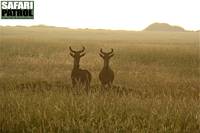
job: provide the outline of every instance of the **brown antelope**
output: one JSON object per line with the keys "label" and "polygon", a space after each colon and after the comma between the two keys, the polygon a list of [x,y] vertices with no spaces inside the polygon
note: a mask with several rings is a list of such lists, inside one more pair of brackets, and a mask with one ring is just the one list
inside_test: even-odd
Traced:
{"label": "brown antelope", "polygon": [[114,56],[113,51],[113,49],[111,49],[111,52],[103,52],[102,48],[101,50],[100,48],[100,54],[99,52],[100,57],[102,57],[104,61],[104,65],[103,68],[99,74],[99,78],[102,85],[104,88],[107,84],[110,88],[112,84],[114,79],[114,73],[112,69],[110,68],[109,63],[110,58]]}
{"label": "brown antelope", "polygon": [[92,76],[91,75],[89,71],[87,70],[80,69],[79,66],[80,58],[84,56],[86,54],[82,52],[84,52],[85,51],[85,47],[82,48],[84,49],[77,51],[73,50],[70,45],[69,50],[70,48],[70,54],[74,59],[74,64],[71,74],[72,84],[74,88],[77,85],[82,85],[86,87],[87,88],[89,88]]}

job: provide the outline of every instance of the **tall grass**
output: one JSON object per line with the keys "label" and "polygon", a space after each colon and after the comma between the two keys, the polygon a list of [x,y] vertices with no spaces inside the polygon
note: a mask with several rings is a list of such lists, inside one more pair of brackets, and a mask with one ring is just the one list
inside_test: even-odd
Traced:
{"label": "tall grass", "polygon": [[[79,30],[34,27],[30,28],[25,28],[1,27],[0,50],[0,132],[68,132],[137,132],[155,132],[200,133],[200,112],[199,63],[200,59],[199,52],[199,39],[197,33],[187,32],[189,33],[141,32],[109,31]],[[77,49],[82,45],[86,46],[86,56],[81,59],[81,68],[86,68],[90,70],[93,78],[91,87],[88,94],[81,88],[72,88],[70,76],[73,60],[69,55],[68,46],[70,45]],[[101,88],[98,78],[98,74],[102,67],[103,63],[98,54],[100,48],[108,49],[113,47],[115,55],[110,64],[115,73],[115,82],[112,88],[105,90]]]}

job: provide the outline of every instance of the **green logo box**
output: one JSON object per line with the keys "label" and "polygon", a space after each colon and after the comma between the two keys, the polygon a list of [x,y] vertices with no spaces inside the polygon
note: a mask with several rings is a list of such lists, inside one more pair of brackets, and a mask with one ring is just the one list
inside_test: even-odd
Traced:
{"label": "green logo box", "polygon": [[[34,1],[1,1],[1,19],[34,19]],[[28,7],[27,9],[25,8]],[[30,8],[32,9],[29,9]]]}

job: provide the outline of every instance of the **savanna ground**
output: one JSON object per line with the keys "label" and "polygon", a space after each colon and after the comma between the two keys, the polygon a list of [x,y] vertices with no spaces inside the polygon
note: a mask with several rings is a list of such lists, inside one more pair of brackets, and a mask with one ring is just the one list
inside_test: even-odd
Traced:
{"label": "savanna ground", "polygon": [[[60,28],[38,27],[0,27],[0,132],[13,133],[20,132],[36,132],[34,133],[47,132],[99,132],[103,133],[118,132],[133,132],[138,133],[143,132],[158,133],[200,133],[200,79],[199,33],[195,32],[142,32],[120,31],[92,30],[73,30]],[[86,48],[86,56],[81,59],[80,67],[88,69],[91,72],[93,77],[90,90],[88,94],[81,88],[72,88],[70,76],[73,60],[69,53],[68,46],[78,49],[84,45]],[[98,54],[100,47],[108,51],[113,47],[115,54],[110,63],[111,67],[115,73],[114,87],[107,90],[102,90],[98,78],[98,74],[102,68],[103,62]]]}

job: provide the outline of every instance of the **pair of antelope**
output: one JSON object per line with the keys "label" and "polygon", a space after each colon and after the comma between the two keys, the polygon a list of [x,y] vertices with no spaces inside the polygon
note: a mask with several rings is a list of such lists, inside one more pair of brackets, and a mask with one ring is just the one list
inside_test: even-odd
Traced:
{"label": "pair of antelope", "polygon": [[[81,69],[79,64],[80,62],[80,58],[84,56],[85,54],[85,47],[82,48],[82,50],[76,51],[71,48],[71,45],[70,48],[69,46],[70,54],[74,59],[74,64],[71,75],[72,83],[73,87],[74,87],[81,84],[82,85],[87,88],[91,87],[90,86],[90,83],[92,78],[91,73],[87,70],[85,70]],[[114,56],[113,51],[113,49],[111,49],[111,52],[103,52],[102,48],[101,50],[100,48],[100,54],[99,52],[100,57],[102,57],[104,61],[104,65],[103,68],[99,74],[99,78],[102,86],[104,87],[109,86],[107,87],[111,87],[112,84],[114,79],[114,73],[110,67],[109,64],[109,59]]]}

